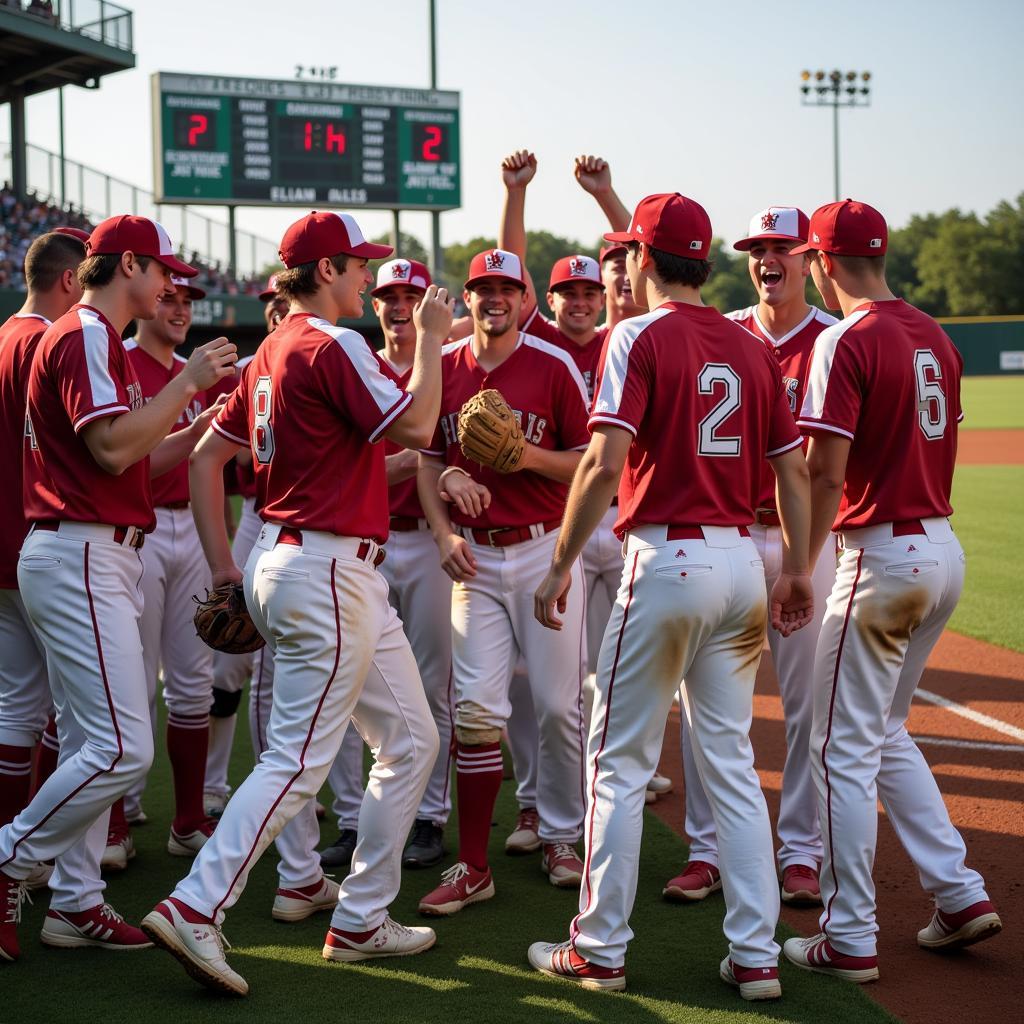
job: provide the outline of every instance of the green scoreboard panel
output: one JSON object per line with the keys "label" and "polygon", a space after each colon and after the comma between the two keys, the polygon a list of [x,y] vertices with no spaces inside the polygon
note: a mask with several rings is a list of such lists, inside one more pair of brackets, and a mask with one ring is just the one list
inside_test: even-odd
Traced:
{"label": "green scoreboard panel", "polygon": [[399,209],[450,209],[460,206],[459,131],[459,94],[455,92],[286,80],[250,79],[160,72],[152,76],[155,199],[159,203],[258,205],[334,206]]}

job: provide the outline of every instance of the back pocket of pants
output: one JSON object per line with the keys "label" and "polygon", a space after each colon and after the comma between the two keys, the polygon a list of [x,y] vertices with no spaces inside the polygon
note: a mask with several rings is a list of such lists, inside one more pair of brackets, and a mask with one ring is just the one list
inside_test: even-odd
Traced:
{"label": "back pocket of pants", "polygon": [[681,563],[674,565],[657,567],[654,572],[657,578],[670,582],[685,583],[690,580],[708,575],[712,572],[712,566],[704,564],[686,563]]}
{"label": "back pocket of pants", "polygon": [[39,571],[46,571],[59,568],[61,564],[61,559],[53,556],[45,555],[28,555],[21,557],[19,563],[25,570],[34,572]]}
{"label": "back pocket of pants", "polygon": [[896,563],[885,566],[884,570],[886,575],[912,581],[930,573],[938,568],[938,560],[919,560]]}

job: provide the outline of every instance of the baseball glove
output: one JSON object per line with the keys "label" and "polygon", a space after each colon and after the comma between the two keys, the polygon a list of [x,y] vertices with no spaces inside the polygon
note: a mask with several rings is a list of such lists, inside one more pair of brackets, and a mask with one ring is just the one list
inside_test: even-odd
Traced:
{"label": "baseball glove", "polygon": [[197,634],[207,645],[216,650],[234,654],[250,653],[262,648],[266,642],[255,626],[246,607],[242,585],[235,583],[224,583],[208,592],[206,599],[201,601],[195,594],[192,599],[198,604],[193,618]]}
{"label": "baseball glove", "polygon": [[492,389],[485,389],[472,396],[462,407],[459,414],[457,431],[460,448],[467,459],[489,466],[501,473],[511,473],[519,468],[525,446],[525,439],[514,413],[499,391]]}

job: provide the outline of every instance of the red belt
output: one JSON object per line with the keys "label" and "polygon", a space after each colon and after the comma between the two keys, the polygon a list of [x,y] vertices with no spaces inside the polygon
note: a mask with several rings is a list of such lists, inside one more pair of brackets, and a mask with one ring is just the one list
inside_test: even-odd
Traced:
{"label": "red belt", "polygon": [[181,501],[169,502],[162,504],[156,507],[172,510],[182,510],[190,507],[190,500],[183,500]]}
{"label": "red belt", "polygon": [[419,518],[412,516],[393,516],[389,516],[389,529],[393,532],[407,532],[418,531],[420,522]]}
{"label": "red belt", "polygon": [[[112,540],[118,544],[123,544],[131,529],[137,530],[130,547],[137,550],[142,548],[145,540],[145,535],[141,529],[125,526],[115,526],[112,531]],[[58,532],[60,521],[56,520],[37,521],[33,524],[35,529],[50,532]]]}
{"label": "red belt", "polygon": [[[668,526],[666,534],[666,540],[705,540],[705,535],[703,529],[700,525],[689,525],[685,526]],[[735,527],[741,536],[748,537],[750,536],[748,529],[744,526]]]}
{"label": "red belt", "polygon": [[504,547],[534,539],[537,535],[535,531],[537,526],[542,527],[545,535],[560,526],[562,520],[554,520],[532,526],[497,528],[488,530],[461,526],[462,535],[470,537],[477,543],[494,547]]}
{"label": "red belt", "polygon": [[781,526],[781,519],[777,510],[773,508],[762,507],[755,510],[755,522],[759,525],[769,527],[777,527]]}
{"label": "red belt", "polygon": [[892,522],[893,534],[894,537],[905,536],[912,536],[925,535],[926,531],[922,522],[917,518],[912,520]]}
{"label": "red belt", "polygon": [[[299,546],[303,545],[302,532],[290,527],[281,527],[277,539],[277,543]],[[357,550],[357,558],[364,561],[369,561],[369,555],[374,546],[372,541],[362,540]],[[371,563],[377,568],[385,558],[385,553],[383,549],[378,548],[377,552]]]}

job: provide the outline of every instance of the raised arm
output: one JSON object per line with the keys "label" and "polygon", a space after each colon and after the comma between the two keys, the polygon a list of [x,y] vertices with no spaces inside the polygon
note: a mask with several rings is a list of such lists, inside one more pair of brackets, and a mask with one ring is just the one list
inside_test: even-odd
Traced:
{"label": "raised arm", "polygon": [[530,315],[537,305],[536,293],[532,278],[527,267],[527,242],[525,226],[525,207],[526,189],[536,172],[537,162],[534,154],[524,148],[505,157],[502,162],[502,178],[506,192],[498,234],[498,247],[517,254],[521,260],[527,289],[522,306],[521,323]]}
{"label": "raised arm", "polygon": [[631,217],[629,212],[617,195],[612,186],[610,167],[607,161],[597,156],[584,154],[576,157],[574,165],[574,176],[582,189],[593,196],[604,213],[613,231],[625,231],[629,226]]}

